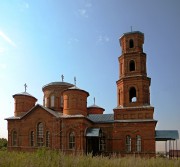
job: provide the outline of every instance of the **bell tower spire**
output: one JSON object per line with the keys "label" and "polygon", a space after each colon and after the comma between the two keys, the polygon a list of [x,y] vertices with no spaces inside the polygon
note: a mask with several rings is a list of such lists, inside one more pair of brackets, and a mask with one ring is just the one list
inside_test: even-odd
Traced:
{"label": "bell tower spire", "polygon": [[122,55],[118,58],[120,67],[119,70],[119,79],[117,82],[118,106],[137,106],[150,105],[150,94],[149,90],[150,82],[150,78],[147,77],[146,68],[146,54],[143,52],[144,34],[138,31],[134,31],[136,32],[131,32],[123,34],[123,35],[120,39],[120,45],[122,48]]}
{"label": "bell tower spire", "polygon": [[143,51],[144,38],[144,34],[138,31],[131,31],[133,32],[126,33],[121,36],[119,40],[121,48],[122,48],[122,53],[120,57],[118,58],[119,64],[119,80],[115,83],[117,83],[117,108],[125,109],[126,108],[140,108],[142,111],[142,108],[146,107],[150,107],[152,109],[150,113],[149,117],[153,118],[153,107],[150,106],[150,92],[149,88],[150,86],[151,80],[148,76],[147,78],[146,65],[146,55]]}

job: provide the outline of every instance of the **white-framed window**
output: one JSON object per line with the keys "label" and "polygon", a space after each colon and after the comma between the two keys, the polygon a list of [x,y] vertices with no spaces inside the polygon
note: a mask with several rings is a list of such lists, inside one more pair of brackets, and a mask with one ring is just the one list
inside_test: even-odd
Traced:
{"label": "white-framed window", "polygon": [[55,105],[55,96],[53,94],[50,99],[51,101],[51,107],[54,107]]}
{"label": "white-framed window", "polygon": [[101,151],[105,151],[106,148],[105,135],[102,131],[101,135],[99,143],[100,141],[99,145],[100,147],[99,150]]}
{"label": "white-framed window", "polygon": [[128,134],[126,137],[126,150],[127,152],[131,152],[131,138]]}
{"label": "white-framed window", "polygon": [[136,150],[137,152],[141,152],[141,137],[142,136],[138,135],[136,137]]}
{"label": "white-framed window", "polygon": [[44,129],[43,128],[43,123],[41,122],[39,122],[37,126],[37,145],[38,147],[42,147],[43,145],[44,139],[43,136],[44,138],[43,133]]}
{"label": "white-framed window", "polygon": [[73,132],[72,131],[69,135],[69,149],[75,149],[75,133]]}
{"label": "white-framed window", "polygon": [[17,146],[17,140],[18,136],[16,131],[13,131],[12,134],[12,146]]}
{"label": "white-framed window", "polygon": [[48,105],[47,103],[48,103],[47,97],[44,98],[45,107],[49,106]]}
{"label": "white-framed window", "polygon": [[31,131],[30,136],[30,144],[33,148],[34,144],[34,131]]}
{"label": "white-framed window", "polygon": [[46,133],[46,147],[50,147],[50,132],[48,130]]}

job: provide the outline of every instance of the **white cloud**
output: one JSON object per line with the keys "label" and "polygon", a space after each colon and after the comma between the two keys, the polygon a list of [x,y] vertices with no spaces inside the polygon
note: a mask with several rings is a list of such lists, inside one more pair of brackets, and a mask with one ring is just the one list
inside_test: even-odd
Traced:
{"label": "white cloud", "polygon": [[88,17],[87,10],[85,9],[79,9],[78,12],[80,16],[87,18]]}
{"label": "white cloud", "polygon": [[105,43],[110,41],[110,38],[108,36],[104,35],[99,35],[97,40],[96,43]]}
{"label": "white cloud", "polygon": [[0,37],[2,37],[5,41],[11,45],[11,46],[16,47],[16,45],[6,34],[1,31],[0,32]]}
{"label": "white cloud", "polygon": [[69,46],[70,45],[74,43],[78,43],[79,41],[79,39],[75,38],[70,38],[68,41]]}
{"label": "white cloud", "polygon": [[89,16],[90,8],[92,7],[92,3],[90,2],[85,2],[82,7],[83,8],[78,9],[78,13],[81,17],[88,18]]}

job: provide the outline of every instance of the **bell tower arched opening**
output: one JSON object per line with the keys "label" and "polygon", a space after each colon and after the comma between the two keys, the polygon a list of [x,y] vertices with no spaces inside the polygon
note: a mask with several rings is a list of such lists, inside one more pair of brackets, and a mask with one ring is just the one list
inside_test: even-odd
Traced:
{"label": "bell tower arched opening", "polygon": [[129,48],[133,48],[134,47],[134,43],[133,39],[130,39],[129,42]]}
{"label": "bell tower arched opening", "polygon": [[136,89],[133,87],[131,87],[129,91],[129,102],[131,103],[132,102],[136,102],[137,100],[137,96]]}
{"label": "bell tower arched opening", "polygon": [[135,71],[135,61],[133,60],[132,59],[129,63],[129,71]]}

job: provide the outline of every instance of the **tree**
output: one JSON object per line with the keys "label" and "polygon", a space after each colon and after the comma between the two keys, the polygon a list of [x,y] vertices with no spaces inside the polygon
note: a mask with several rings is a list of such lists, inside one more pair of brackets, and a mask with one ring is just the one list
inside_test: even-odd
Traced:
{"label": "tree", "polygon": [[0,138],[0,149],[8,147],[7,146],[7,139],[3,138]]}

